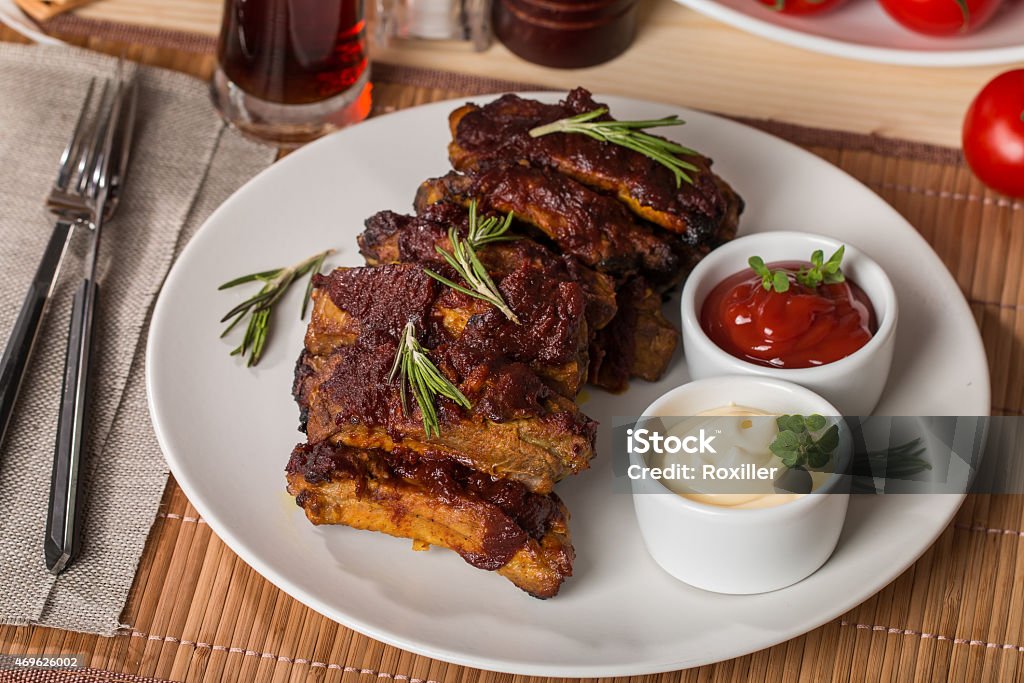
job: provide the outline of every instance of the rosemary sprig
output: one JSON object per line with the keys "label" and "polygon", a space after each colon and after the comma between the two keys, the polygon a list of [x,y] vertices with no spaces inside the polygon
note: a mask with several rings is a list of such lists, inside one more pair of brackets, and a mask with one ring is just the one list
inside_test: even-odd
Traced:
{"label": "rosemary sprig", "polygon": [[486,301],[497,308],[510,320],[516,324],[520,324],[518,318],[506,303],[497,287],[478,258],[475,250],[481,245],[499,241],[506,241],[517,237],[505,235],[513,219],[510,212],[502,222],[492,216],[478,223],[475,201],[470,204],[469,225],[466,238],[461,238],[454,227],[449,229],[448,235],[452,248],[451,252],[435,245],[435,249],[469,286],[463,286],[429,269],[423,268],[425,273],[436,280],[466,295]]}
{"label": "rosemary sprig", "polygon": [[251,282],[263,282],[263,286],[255,295],[234,307],[219,322],[230,322],[222,334],[222,338],[232,331],[239,322],[249,315],[249,321],[241,344],[231,352],[231,356],[248,354],[247,367],[255,366],[260,360],[269,332],[273,307],[295,281],[307,274],[310,275],[303,300],[300,318],[305,317],[312,290],[312,275],[319,273],[324,261],[334,250],[329,249],[308,258],[292,266],[245,275],[222,284],[217,290],[220,291]]}
{"label": "rosemary sprig", "polygon": [[534,128],[528,132],[532,138],[554,133],[576,133],[586,135],[594,139],[618,145],[640,153],[668,168],[675,176],[677,187],[684,181],[693,185],[693,179],[688,172],[699,172],[698,166],[677,157],[678,154],[695,155],[694,151],[671,141],[646,133],[641,129],[682,125],[686,122],[674,115],[652,120],[620,121],[609,120],[594,121],[608,112],[606,106]]}
{"label": "rosemary sprig", "polygon": [[496,242],[519,240],[520,236],[507,234],[514,216],[513,212],[509,212],[503,220],[496,217],[487,217],[482,221],[478,221],[477,212],[477,200],[471,200],[469,207],[469,212],[467,240],[471,248],[475,250],[484,245]]}
{"label": "rosemary sprig", "polygon": [[852,470],[853,480],[853,489],[858,492],[875,493],[874,477],[877,472],[885,479],[906,479],[931,469],[931,464],[923,457],[927,450],[920,437],[888,449],[854,453]]}
{"label": "rosemary sprig", "polygon": [[438,370],[417,340],[415,333],[415,325],[410,321],[404,327],[389,378],[390,383],[398,377],[400,384],[400,395],[404,415],[409,416],[406,385],[410,385],[421,413],[423,426],[427,437],[441,434],[434,400],[437,395],[444,396],[468,410],[472,405],[463,393]]}

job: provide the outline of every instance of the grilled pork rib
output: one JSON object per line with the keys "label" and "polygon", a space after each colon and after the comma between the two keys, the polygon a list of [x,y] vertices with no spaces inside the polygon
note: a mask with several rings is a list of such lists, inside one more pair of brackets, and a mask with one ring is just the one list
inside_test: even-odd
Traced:
{"label": "grilled pork rib", "polygon": [[[435,269],[444,262],[437,252],[438,247],[451,251],[447,229],[455,226],[461,236],[465,236],[467,215],[465,209],[446,202],[425,205],[419,216],[407,216],[384,210],[366,220],[364,232],[358,236],[360,251],[370,265],[389,263],[424,263]],[[477,253],[488,272],[499,278],[518,268],[525,266],[535,269],[556,280],[578,283],[586,297],[586,316],[588,328],[592,331],[605,326],[615,316],[615,281],[609,276],[582,265],[573,256],[560,256],[532,240],[518,234],[516,240],[491,243],[480,248]]]}
{"label": "grilled pork rib", "polygon": [[586,89],[576,88],[559,104],[548,104],[507,94],[482,107],[468,104],[454,111],[449,118],[453,139],[449,146],[449,156],[453,166],[463,172],[480,172],[489,166],[521,162],[537,167],[553,169],[597,190],[612,194],[637,215],[680,235],[688,245],[699,246],[717,243],[734,235],[742,201],[729,185],[711,171],[711,160],[699,155],[686,155],[685,159],[700,169],[692,175],[693,183],[677,183],[672,172],[657,162],[637,152],[577,134],[551,134],[535,138],[528,135],[531,129],[561,119],[601,108]]}
{"label": "grilled pork rib", "polygon": [[[574,402],[553,390],[534,369],[547,366],[554,372],[569,364],[575,377],[587,371],[582,293],[574,283],[539,282],[529,278],[509,283],[522,269],[496,280],[523,324],[517,326],[492,307],[434,282],[416,265],[396,264],[376,267],[341,269],[316,279],[314,314],[306,336],[306,349],[296,369],[295,395],[305,415],[305,425],[310,444],[328,440],[356,447],[390,449],[401,446],[418,452],[437,451],[478,470],[520,481],[534,491],[549,492],[557,480],[586,468],[593,453],[595,424],[580,412]],[[414,400],[407,416],[402,407],[398,382],[389,379],[401,329],[410,320],[416,324],[421,343],[430,350],[434,363],[471,401],[473,408],[466,411],[442,396],[436,399],[441,435],[426,435]]]}
{"label": "grilled pork rib", "polygon": [[[650,381],[658,380],[667,368],[678,342],[678,333],[661,313],[660,294],[641,277],[629,278],[616,293],[610,276],[586,268],[571,257],[557,257],[545,247],[525,237],[514,241],[495,243],[481,249],[480,256],[488,271],[499,276],[522,263],[529,263],[554,277],[577,281],[588,296],[587,319],[590,332],[588,382],[615,392],[626,390],[631,375]],[[366,221],[366,230],[359,237],[362,253],[371,264],[390,262],[425,263],[433,267],[442,262],[435,247],[450,248],[445,225],[464,226],[464,210],[443,202],[422,207],[425,215],[416,217],[405,216],[386,211],[377,214]],[[565,396],[574,398],[580,387],[552,378],[549,369],[535,368],[541,376],[556,380],[547,382]]]}
{"label": "grilled pork rib", "polygon": [[608,326],[597,332],[590,346],[589,382],[613,392],[620,392],[627,389],[630,376],[652,381],[660,379],[668,367],[678,344],[679,333],[663,315],[661,309],[661,298],[642,277],[634,277],[619,289],[617,297],[618,313]]}
{"label": "grilled pork rib", "polygon": [[428,206],[444,199],[467,206],[471,200],[476,200],[480,211],[513,212],[516,217],[538,229],[554,242],[563,253],[575,256],[583,263],[601,272],[622,276],[640,272],[656,281],[666,282],[678,278],[681,261],[671,245],[677,238],[664,231],[659,235],[635,219],[625,206],[611,197],[598,193],[563,175],[546,169],[510,164],[491,166],[470,176],[452,172],[445,176],[425,181],[418,190],[415,205],[421,214]]}
{"label": "grilled pork rib", "polygon": [[482,474],[446,458],[426,458],[398,449],[391,452],[316,444],[296,446],[287,468],[288,488],[313,524],[340,524],[412,539],[420,543],[451,548],[475,567],[495,571],[536,598],[554,597],[564,579],[571,575],[574,555],[567,526],[568,512],[555,494],[533,494],[519,483]]}

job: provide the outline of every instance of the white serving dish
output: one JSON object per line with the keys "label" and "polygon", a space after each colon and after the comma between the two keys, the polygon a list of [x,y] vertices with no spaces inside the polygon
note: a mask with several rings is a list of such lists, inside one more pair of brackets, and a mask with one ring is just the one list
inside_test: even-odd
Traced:
{"label": "white serving dish", "polygon": [[[834,550],[843,527],[849,501],[849,478],[839,474],[845,471],[852,451],[849,434],[841,420],[840,445],[833,457],[836,472],[814,492],[777,506],[757,509],[731,509],[698,502],[674,493],[656,478],[631,478],[633,502],[645,546],[660,567],[676,578],[700,589],[729,594],[753,594],[777,590],[791,585],[811,575],[826,562]],[[733,402],[775,414],[839,416],[835,406],[801,386],[765,377],[727,376],[693,381],[665,393],[646,409],[643,417],[692,416]],[[645,466],[644,456],[630,452],[630,465]]]}
{"label": "white serving dish", "polygon": [[1024,62],[1024,41],[1019,28],[1024,24],[1024,2],[1010,0],[988,24],[976,32],[964,36],[936,37],[919,34],[904,27],[887,15],[878,2],[871,0],[853,0],[835,10],[818,15],[798,16],[782,14],[753,0],[675,0],[683,5],[741,30],[775,41],[814,52],[872,62],[925,67],[963,67]]}
{"label": "white serving dish", "polygon": [[814,250],[822,249],[827,257],[843,245],[842,241],[816,234],[790,231],[775,231],[742,237],[718,248],[702,260],[687,279],[681,297],[682,339],[689,375],[695,379],[740,374],[770,377],[799,384],[822,396],[847,416],[866,416],[871,414],[883,394],[892,364],[899,311],[895,290],[884,270],[862,251],[846,244],[842,267],[844,274],[862,288],[872,303],[879,328],[866,345],[845,358],[821,366],[806,368],[778,368],[763,366],[735,357],[715,344],[700,326],[701,308],[708,294],[723,280],[749,267],[747,261],[753,255],[761,256],[766,262],[807,259]]}

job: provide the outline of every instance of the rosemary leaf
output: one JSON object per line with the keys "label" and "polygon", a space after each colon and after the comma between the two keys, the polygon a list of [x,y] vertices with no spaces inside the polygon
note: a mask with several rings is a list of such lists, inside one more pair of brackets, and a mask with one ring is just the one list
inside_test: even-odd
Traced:
{"label": "rosemary leaf", "polygon": [[500,220],[495,217],[489,217],[479,222],[477,218],[477,200],[471,200],[469,208],[469,224],[467,240],[474,250],[486,244],[503,241],[512,241],[520,239],[520,236],[507,234],[514,216],[513,212],[509,212],[504,219]]}
{"label": "rosemary leaf", "polygon": [[678,188],[682,182],[693,183],[692,173],[698,172],[700,168],[676,155],[696,155],[694,151],[677,143],[646,133],[642,129],[681,125],[686,123],[676,115],[650,120],[619,121],[611,120],[595,121],[608,112],[607,108],[602,107],[597,109],[537,127],[529,131],[530,137],[539,137],[553,133],[569,133],[582,134],[597,140],[611,143],[640,153],[669,169],[673,173]]}
{"label": "rosemary leaf", "polygon": [[245,275],[225,283],[218,287],[218,291],[224,290],[235,286],[257,280],[267,282],[280,274],[282,269],[275,269],[273,270]]}
{"label": "rosemary leaf", "polygon": [[240,303],[227,312],[220,322],[230,322],[221,334],[222,338],[228,334],[243,320],[248,316],[248,322],[241,343],[231,351],[231,355],[248,356],[247,365],[251,367],[258,364],[269,336],[273,307],[297,280],[306,275],[310,275],[303,299],[301,315],[304,319],[312,289],[312,273],[319,273],[325,260],[334,250],[325,250],[292,266],[254,273],[233,279],[220,286],[219,291],[252,282],[264,282],[263,286],[256,294]]}
{"label": "rosemary leaf", "polygon": [[416,338],[415,325],[410,321],[404,327],[389,376],[389,381],[393,382],[397,378],[400,383],[400,397],[404,414],[408,417],[410,413],[407,400],[406,384],[410,385],[414,397],[420,410],[423,427],[427,436],[440,435],[440,427],[435,405],[436,395],[444,396],[464,408],[469,409],[472,405],[462,392],[438,370]]}
{"label": "rosemary leaf", "polygon": [[854,453],[852,472],[854,490],[861,493],[878,493],[874,482],[876,473],[884,479],[895,480],[907,479],[932,469],[932,465],[922,457],[927,450],[920,438],[916,438],[908,442],[885,450],[861,452]]}
{"label": "rosemary leaf", "polygon": [[448,232],[451,252],[435,245],[435,250],[458,274],[465,281],[466,286],[460,285],[432,270],[424,268],[424,273],[443,284],[467,295],[487,302],[499,309],[508,319],[518,325],[520,321],[504,300],[499,290],[477,256],[476,249],[483,244],[516,238],[505,235],[511,224],[513,214],[509,213],[503,221],[491,217],[479,223],[476,209],[476,201],[470,203],[469,216],[469,225],[466,239],[461,238],[453,227]]}

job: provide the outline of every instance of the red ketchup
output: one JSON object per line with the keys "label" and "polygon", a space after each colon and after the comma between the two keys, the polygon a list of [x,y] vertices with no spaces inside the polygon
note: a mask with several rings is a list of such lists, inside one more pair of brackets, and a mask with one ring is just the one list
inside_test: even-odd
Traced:
{"label": "red ketchup", "polygon": [[[763,289],[761,276],[749,268],[727,278],[715,287],[704,302],[701,312],[701,326],[715,344],[735,357],[763,366],[782,368],[805,368],[823,365],[849,356],[867,343],[877,329],[876,317],[869,299],[862,289],[848,279],[842,283],[822,284],[812,289],[801,285],[790,275],[790,287],[785,293]],[[798,261],[767,263],[772,271],[779,269],[795,272],[812,264]]]}

